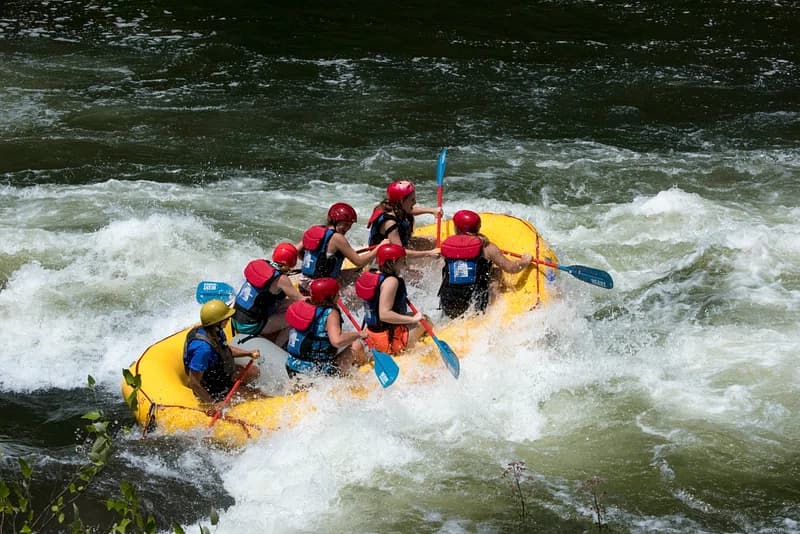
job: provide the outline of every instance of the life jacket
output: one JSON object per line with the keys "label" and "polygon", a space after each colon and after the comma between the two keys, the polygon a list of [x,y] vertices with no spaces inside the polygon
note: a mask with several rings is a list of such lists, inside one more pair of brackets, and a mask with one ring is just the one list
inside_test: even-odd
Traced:
{"label": "life jacket", "polygon": [[441,254],[445,261],[447,272],[447,283],[451,285],[470,285],[476,283],[478,271],[478,263],[482,255],[484,243],[479,237],[472,235],[462,235],[452,235],[441,243]]}
{"label": "life jacket", "polygon": [[[401,242],[404,247],[408,246],[410,238],[413,232],[414,221],[413,216],[408,215],[402,220],[395,215],[384,211],[379,205],[374,210],[368,222],[367,226],[370,230],[368,242],[369,246],[377,245],[387,238],[390,233],[396,229],[399,234]],[[383,223],[389,221],[385,232],[380,231]]]}
{"label": "life jacket", "polygon": [[227,342],[224,331],[220,330],[218,342],[213,339],[202,326],[198,326],[189,331],[184,344],[183,353],[184,368],[188,376],[191,359],[189,352],[189,347],[193,340],[199,340],[210,345],[216,356],[210,363],[210,367],[204,371],[201,383],[211,396],[216,399],[223,397],[233,385],[234,363],[233,356]]}
{"label": "life jacket", "polygon": [[336,231],[323,225],[316,225],[306,230],[303,235],[302,241],[304,252],[304,256],[301,270],[304,275],[314,279],[324,277],[328,277],[337,278],[339,274],[345,258],[343,254],[338,251],[332,256],[327,255],[328,244]]}
{"label": "life jacket", "polygon": [[326,326],[327,319],[334,307],[316,305],[303,301],[296,301],[289,306],[286,313],[286,320],[290,327],[287,349],[289,353],[286,364],[291,369],[298,372],[326,371],[326,364],[331,362],[335,358],[337,351],[336,347],[332,345],[327,335]]}
{"label": "life jacket", "polygon": [[463,314],[472,305],[481,312],[488,306],[492,262],[483,256],[483,251],[486,241],[479,236],[471,235],[455,235],[444,240],[441,245],[441,253],[445,260],[445,264],[442,270],[442,281],[438,294],[440,298],[440,306],[447,317],[454,318]]}
{"label": "life jacket", "polygon": [[[374,332],[378,332],[390,329],[395,325],[381,321],[379,314],[380,288],[383,283],[389,276],[379,272],[374,269],[363,273],[356,281],[355,286],[356,295],[364,301],[364,325]],[[408,311],[407,304],[407,292],[405,282],[402,278],[396,277],[399,283],[392,309],[392,310],[405,315]]]}
{"label": "life jacket", "polygon": [[281,276],[281,272],[272,264],[264,259],[256,259],[248,263],[244,270],[245,282],[241,287],[235,298],[234,305],[236,312],[233,318],[236,322],[244,324],[252,324],[265,321],[273,313],[277,304],[287,296],[281,290],[275,295],[269,290],[273,283]]}

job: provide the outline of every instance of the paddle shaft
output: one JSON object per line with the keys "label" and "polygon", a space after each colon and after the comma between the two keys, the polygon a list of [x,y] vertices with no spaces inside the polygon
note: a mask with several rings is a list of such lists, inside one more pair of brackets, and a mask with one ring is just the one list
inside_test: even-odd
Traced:
{"label": "paddle shaft", "polygon": [[[545,260],[541,260],[537,258],[532,258],[532,262],[540,264],[554,268],[559,269],[560,267],[559,265],[549,261]],[[513,257],[520,258],[522,257],[522,254],[505,250],[501,250],[502,253]]]}
{"label": "paddle shaft", "polygon": [[221,416],[223,409],[230,401],[232,397],[238,389],[249,369],[253,364],[255,360],[251,359],[241,371],[239,376],[224,399],[221,406],[216,410],[209,422],[208,427],[212,427]]}
{"label": "paddle shaft", "polygon": [[[434,332],[431,325],[423,318],[420,322],[426,331],[432,338],[436,339]],[[407,302],[413,313],[418,313],[417,309],[410,300],[406,299]]]}

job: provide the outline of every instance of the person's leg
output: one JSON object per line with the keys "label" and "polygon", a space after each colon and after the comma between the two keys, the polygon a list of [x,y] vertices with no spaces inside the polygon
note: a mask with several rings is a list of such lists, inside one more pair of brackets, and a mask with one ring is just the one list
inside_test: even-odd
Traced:
{"label": "person's leg", "polygon": [[356,341],[336,355],[336,366],[342,374],[348,374],[354,366],[357,367],[363,365],[367,362],[367,357],[362,344],[360,341]]}

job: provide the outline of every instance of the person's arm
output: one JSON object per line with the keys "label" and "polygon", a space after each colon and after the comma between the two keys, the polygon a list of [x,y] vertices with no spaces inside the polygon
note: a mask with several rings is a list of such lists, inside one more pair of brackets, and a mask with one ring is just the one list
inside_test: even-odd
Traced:
{"label": "person's arm", "polygon": [[356,332],[350,332],[346,333],[342,331],[340,317],[338,310],[333,309],[326,319],[326,331],[331,344],[338,349],[348,346],[353,343],[353,342],[366,337],[366,333],[362,331],[362,333]]}
{"label": "person's arm", "polygon": [[231,351],[234,358],[249,357],[253,359],[258,359],[260,356],[260,350],[251,350],[253,351],[243,349],[239,347],[234,346],[230,346]]}
{"label": "person's arm", "polygon": [[351,246],[344,235],[338,233],[333,235],[329,242],[327,252],[334,255],[337,251],[342,253],[351,263],[357,267],[361,267],[372,262],[377,253],[377,247],[360,254]]}
{"label": "person's arm", "polygon": [[392,309],[399,283],[396,277],[389,277],[382,283],[380,292],[379,305],[379,316],[381,320],[391,324],[403,324],[410,325],[418,323],[423,318],[421,312],[411,315],[400,314]]}
{"label": "person's arm", "polygon": [[214,400],[202,384],[202,378],[205,372],[201,371],[189,370],[188,377],[188,385],[195,395],[202,403],[213,404]]}
{"label": "person's arm", "polygon": [[277,283],[277,288],[283,291],[291,301],[305,300],[305,298],[294,285],[291,280],[288,276],[284,274],[279,277]]}
{"label": "person's arm", "polygon": [[491,243],[485,247],[484,252],[485,257],[491,261],[505,272],[513,274],[519,273],[532,264],[532,258],[530,254],[523,254],[518,261],[512,260],[503,255],[497,246]]}
{"label": "person's arm", "polygon": [[417,216],[415,215],[429,214],[435,216],[444,212],[438,207],[424,207],[415,205],[412,209],[412,215]]}

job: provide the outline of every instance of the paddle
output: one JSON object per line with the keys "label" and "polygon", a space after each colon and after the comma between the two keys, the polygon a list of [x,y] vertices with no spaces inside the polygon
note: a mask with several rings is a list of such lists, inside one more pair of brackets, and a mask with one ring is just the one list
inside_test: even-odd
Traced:
{"label": "paddle", "polygon": [[[602,288],[609,289],[613,289],[613,280],[608,272],[598,269],[581,265],[564,266],[549,261],[533,258],[532,262],[540,264],[566,272],[583,281]],[[501,250],[502,253],[519,258],[521,254],[509,251]]]}
{"label": "paddle", "polygon": [[[380,351],[376,350],[369,341],[365,341],[372,351],[374,362],[374,367],[375,373],[379,381],[384,388],[389,387],[397,378],[399,374],[399,367],[391,355]],[[343,311],[358,332],[361,333],[361,329],[353,316],[349,310],[344,304],[341,299],[338,299],[339,308]]]}
{"label": "paddle", "polygon": [[436,217],[437,221],[436,242],[436,248],[440,247],[441,241],[441,227],[443,199],[443,183],[446,161],[446,146],[441,151],[438,159],[437,170],[437,206],[439,210]]}
{"label": "paddle", "polygon": [[214,413],[207,427],[212,427],[221,416],[223,410],[227,405],[234,394],[237,391],[249,369],[256,359],[251,359],[242,370],[238,378],[224,399],[221,405]]}
{"label": "paddle", "polygon": [[[435,335],[431,326],[424,318],[421,323],[424,328],[434,341],[439,350],[444,363],[447,368],[455,378],[458,378],[460,373],[460,363],[458,357],[446,342],[439,339]],[[419,312],[409,299],[405,299],[414,314]]]}
{"label": "paddle", "polygon": [[216,281],[201,281],[198,285],[196,291],[196,299],[198,303],[202,304],[215,299],[221,300],[227,302],[233,299],[235,292],[233,287],[227,283]]}

